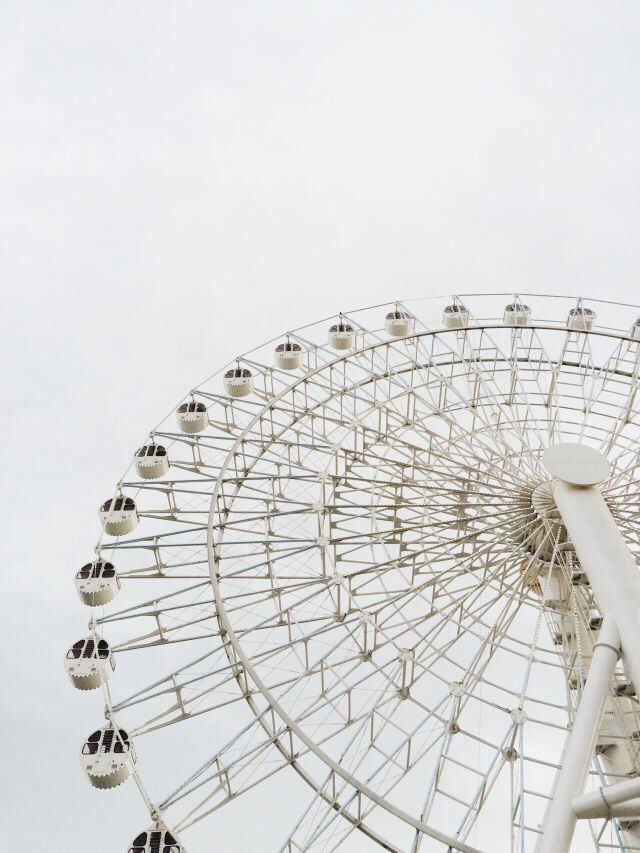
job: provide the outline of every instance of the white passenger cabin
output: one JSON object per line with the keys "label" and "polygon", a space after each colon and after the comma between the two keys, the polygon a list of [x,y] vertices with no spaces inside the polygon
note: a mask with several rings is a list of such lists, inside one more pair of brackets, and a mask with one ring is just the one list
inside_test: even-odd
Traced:
{"label": "white passenger cabin", "polygon": [[161,825],[157,825],[146,830],[138,835],[131,843],[128,849],[128,853],[187,853],[186,848],[182,845],[173,832]]}
{"label": "white passenger cabin", "polygon": [[180,405],[176,412],[177,423],[180,430],[185,433],[192,434],[202,432],[208,426],[209,420],[206,405],[200,401],[192,400]]}
{"label": "white passenger cabin", "polygon": [[81,690],[92,690],[104,685],[115,668],[115,658],[108,644],[104,639],[97,637],[88,637],[78,641],[67,651],[64,661],[65,669],[73,686]]}
{"label": "white passenger cabin", "polygon": [[596,319],[596,313],[589,308],[577,307],[569,311],[567,319],[567,327],[570,331],[581,332],[586,332],[591,331]]}
{"label": "white passenger cabin", "polygon": [[244,398],[253,392],[254,388],[254,382],[250,369],[238,366],[227,371],[224,376],[224,383],[225,393],[231,397],[236,398]]}
{"label": "white passenger cabin", "polygon": [[446,306],[443,313],[443,324],[446,329],[458,329],[467,326],[469,321],[469,312],[467,308],[460,303],[455,303]]}
{"label": "white passenger cabin", "polygon": [[274,359],[275,365],[281,369],[288,370],[293,370],[302,366],[303,356],[302,348],[298,343],[287,341],[277,345],[275,349]]}
{"label": "white passenger cabin", "polygon": [[387,334],[393,337],[403,337],[409,335],[413,332],[415,321],[414,317],[410,314],[399,310],[395,310],[387,314],[385,318],[385,330]]}
{"label": "white passenger cabin", "polygon": [[75,575],[75,585],[81,600],[86,605],[92,607],[100,606],[108,603],[114,599],[120,590],[120,582],[113,563],[99,559],[84,565]]}
{"label": "white passenger cabin", "polygon": [[531,313],[531,309],[529,306],[519,303],[513,303],[505,306],[503,318],[504,325],[509,327],[522,326],[528,326]]}
{"label": "white passenger cabin", "polygon": [[342,321],[331,326],[329,330],[328,341],[330,346],[335,350],[342,351],[352,349],[355,345],[355,341],[356,335],[353,327],[349,324]]}
{"label": "white passenger cabin", "polygon": [[119,494],[104,502],[99,511],[100,518],[105,532],[112,536],[120,536],[125,535],[133,531],[137,526],[139,522],[139,518],[134,500],[130,497]]}
{"label": "white passenger cabin", "polygon": [[157,479],[167,474],[169,470],[169,461],[166,448],[161,445],[151,443],[141,447],[136,451],[135,458],[135,463],[136,471],[142,479]]}
{"label": "white passenger cabin", "polygon": [[80,758],[81,765],[92,785],[97,788],[106,789],[112,788],[121,784],[132,774],[136,760],[135,751],[127,733],[124,729],[114,729],[110,724],[91,734],[82,748]]}

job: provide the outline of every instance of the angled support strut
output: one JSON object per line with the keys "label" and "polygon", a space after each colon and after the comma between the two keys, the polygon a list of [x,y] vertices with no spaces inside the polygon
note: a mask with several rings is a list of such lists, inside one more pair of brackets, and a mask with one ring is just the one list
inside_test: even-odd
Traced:
{"label": "angled support strut", "polygon": [[606,698],[609,693],[616,661],[620,652],[625,668],[635,685],[640,686],[640,571],[597,485],[610,476],[609,462],[595,450],[576,444],[562,444],[547,449],[543,462],[555,479],[553,492],[556,504],[582,567],[586,573],[604,619],[570,737],[567,743],[536,853],[565,853],[569,850],[577,818],[572,802],[583,790],[592,756]]}

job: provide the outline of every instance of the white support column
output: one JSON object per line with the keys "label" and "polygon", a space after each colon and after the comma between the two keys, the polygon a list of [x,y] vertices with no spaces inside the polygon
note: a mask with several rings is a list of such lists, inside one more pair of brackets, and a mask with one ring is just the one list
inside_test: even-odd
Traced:
{"label": "white support column", "polygon": [[[626,673],[640,691],[640,571],[597,485],[610,477],[610,466],[605,457],[594,449],[579,444],[563,444],[551,447],[544,453],[543,462],[550,474],[556,478],[553,491],[556,505],[605,620],[598,643],[602,651],[593,657],[586,684],[545,820],[543,835],[537,848],[538,853],[565,853],[569,849],[576,819],[570,800],[582,793],[601,718],[603,697],[598,698],[598,690],[608,690],[617,654],[620,648]],[[605,625],[610,646],[608,655],[604,635]],[[570,785],[574,791],[567,795]]]}
{"label": "white support column", "polygon": [[619,631],[622,656],[626,672],[636,687],[640,690],[640,571],[619,530],[597,486],[580,487],[558,480],[554,488],[555,501],[576,551],[581,567],[585,571],[602,613],[613,618]]}
{"label": "white support column", "polygon": [[565,853],[569,850],[577,818],[571,804],[576,792],[583,790],[591,761],[594,753],[595,743],[603,710],[609,691],[615,665],[619,655],[619,636],[613,620],[606,615],[595,648],[572,729],[568,739],[550,802],[546,812],[542,835],[536,847],[536,853]]}

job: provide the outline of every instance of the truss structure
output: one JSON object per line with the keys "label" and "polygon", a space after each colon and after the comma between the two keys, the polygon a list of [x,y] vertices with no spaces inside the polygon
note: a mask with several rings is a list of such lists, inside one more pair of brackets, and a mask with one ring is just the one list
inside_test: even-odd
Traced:
{"label": "truss structure", "polygon": [[[382,305],[334,317],[287,334],[238,358],[231,366],[251,371],[254,393],[238,400],[225,394],[221,370],[184,397],[205,405],[209,424],[198,435],[179,432],[173,412],[145,441],[165,447],[171,467],[159,480],[145,480],[130,471],[118,482],[118,492],[134,499],[141,524],[130,535],[100,538],[95,554],[115,565],[123,590],[115,602],[92,610],[91,635],[108,640],[119,666],[103,689],[108,721],[127,730],[139,756],[133,774],[154,822],[160,820],[188,840],[190,827],[207,820],[214,840],[220,809],[287,773],[308,784],[307,805],[295,815],[284,803],[273,813],[282,853],[366,849],[527,853],[536,849],[565,746],[580,704],[602,622],[599,604],[555,506],[550,477],[539,460],[549,444],[576,441],[602,451],[613,467],[602,494],[633,556],[639,555],[640,344],[633,334],[638,308],[589,300],[598,317],[589,331],[567,328],[568,311],[585,306],[580,300],[521,294],[469,295]],[[619,659],[610,685],[584,792],[626,780],[640,771],[640,721],[635,687]],[[572,851],[640,851],[640,823],[609,812],[580,821]],[[274,367],[273,348],[284,340],[300,345],[302,365],[290,371]],[[349,324],[355,333],[354,347],[341,353],[327,345],[327,329],[334,322]],[[385,313],[393,311],[414,317],[409,335],[391,338],[384,330]],[[527,302],[533,310],[525,325],[505,326],[504,306]],[[459,328],[444,328],[443,311],[449,304],[463,305],[469,313]]]}

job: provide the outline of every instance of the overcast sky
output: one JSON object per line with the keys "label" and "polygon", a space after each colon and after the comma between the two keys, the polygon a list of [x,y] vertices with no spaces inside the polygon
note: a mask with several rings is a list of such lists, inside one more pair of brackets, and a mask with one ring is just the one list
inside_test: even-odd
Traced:
{"label": "overcast sky", "polygon": [[[639,302],[640,5],[635,0],[506,2],[348,2],[159,2],[0,1],[0,257],[4,417],[3,464],[2,607],[4,848],[92,853],[122,851],[144,816],[134,790],[126,785],[111,794],[92,791],[78,768],[78,746],[97,720],[99,702],[71,690],[62,671],[62,654],[85,630],[87,615],[77,601],[71,577],[90,554],[98,532],[97,505],[108,496],[140,440],[188,389],[228,360],[260,340],[332,312],[396,298],[481,289],[582,293]],[[215,849],[227,853],[250,849],[224,822]],[[191,853],[213,849],[194,833]]]}

